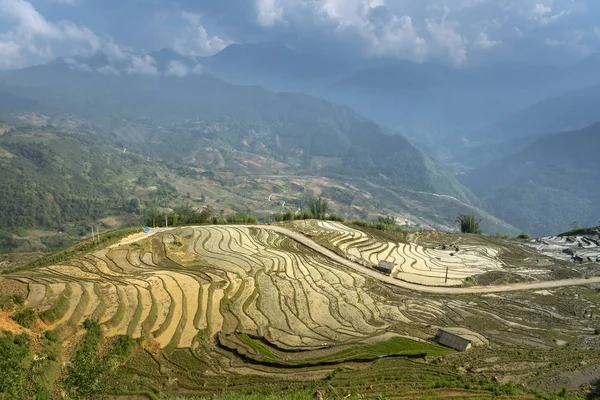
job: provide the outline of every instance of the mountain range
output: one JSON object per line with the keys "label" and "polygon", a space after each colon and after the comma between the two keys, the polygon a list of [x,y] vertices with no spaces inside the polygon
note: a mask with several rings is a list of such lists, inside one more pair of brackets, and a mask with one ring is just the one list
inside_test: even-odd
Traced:
{"label": "mountain range", "polygon": [[[98,56],[86,61],[60,59],[48,64],[3,73],[0,79],[0,101],[14,105],[0,110],[0,115],[11,128],[1,137],[2,167],[12,172],[0,178],[6,194],[3,212],[15,216],[3,224],[2,229],[13,229],[17,226],[85,232],[91,219],[122,218],[132,212],[131,202],[138,213],[152,206],[169,207],[191,201],[198,201],[226,211],[251,211],[266,219],[275,212],[296,211],[303,206],[303,197],[323,194],[330,202],[332,210],[353,218],[373,219],[380,215],[393,214],[403,222],[452,230],[456,214],[473,212],[483,217],[483,227],[490,232],[517,233],[518,229],[484,212],[475,196],[441,165],[402,136],[391,132],[344,106],[299,93],[275,93],[257,86],[230,84],[207,73],[192,73],[177,75],[166,73],[175,60],[165,58],[156,60],[157,74],[106,73],[103,69],[106,58]],[[39,160],[43,160],[45,171],[37,185],[19,198],[19,206],[9,201],[21,181],[35,182]],[[43,220],[36,220],[22,210],[38,210]],[[101,160],[115,160],[114,170],[103,168]],[[85,210],[87,201],[94,207],[78,216],[69,210]],[[98,162],[87,161],[79,155],[93,153]],[[78,155],[66,170],[69,151]],[[86,181],[94,187],[87,195],[81,186]],[[272,202],[271,194],[276,194],[280,201]],[[107,206],[97,208],[98,199]],[[133,157],[119,161],[124,154]],[[32,133],[30,125],[40,127]]]}
{"label": "mountain range", "polygon": [[[473,212],[482,216],[487,233],[514,232],[550,233],[567,228],[572,221],[591,222],[596,217],[594,209],[584,204],[597,198],[595,191],[586,191],[575,210],[553,206],[561,215],[553,225],[539,218],[546,208],[540,197],[556,205],[565,201],[565,186],[542,179],[550,168],[558,183],[576,177],[584,189],[598,184],[596,175],[577,170],[588,166],[560,158],[559,166],[568,164],[570,171],[536,161],[541,169],[511,169],[511,165],[528,165],[527,154],[539,154],[551,159],[550,149],[559,143],[550,139],[562,131],[582,128],[595,122],[595,105],[600,99],[599,78],[590,73],[600,62],[595,55],[567,69],[500,66],[492,68],[454,69],[444,66],[387,60],[349,60],[301,53],[281,44],[269,43],[258,45],[233,45],[211,57],[187,57],[169,49],[147,54],[127,53],[61,58],[47,64],[0,73],[0,117],[14,127],[26,121],[55,126],[60,129],[99,136],[111,146],[126,149],[142,156],[195,168],[198,173],[232,173],[288,179],[321,177],[380,196],[370,203],[348,201],[348,193],[329,187],[333,205],[350,216],[372,217],[377,213],[394,212],[429,226],[450,228],[458,212]],[[297,205],[298,193],[288,199],[288,206]],[[523,181],[532,177],[535,184],[523,189]],[[583,146],[586,139],[578,137],[576,146]],[[531,217],[525,222],[522,211]],[[596,130],[586,133],[593,138]]]}

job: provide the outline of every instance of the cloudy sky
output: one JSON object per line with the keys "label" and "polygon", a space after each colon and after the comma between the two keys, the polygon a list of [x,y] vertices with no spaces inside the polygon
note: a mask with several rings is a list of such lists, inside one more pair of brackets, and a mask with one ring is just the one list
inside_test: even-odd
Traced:
{"label": "cloudy sky", "polygon": [[21,67],[51,60],[57,56],[86,55],[99,51],[117,56],[124,50],[147,52],[169,46],[186,55],[212,55],[232,43],[251,43],[267,41],[279,41],[304,52],[348,55],[360,57],[379,57],[438,62],[459,67],[496,63],[562,64],[572,62],[600,50],[600,1],[596,0],[183,0],[179,1],[157,0],[0,0],[0,69]]}

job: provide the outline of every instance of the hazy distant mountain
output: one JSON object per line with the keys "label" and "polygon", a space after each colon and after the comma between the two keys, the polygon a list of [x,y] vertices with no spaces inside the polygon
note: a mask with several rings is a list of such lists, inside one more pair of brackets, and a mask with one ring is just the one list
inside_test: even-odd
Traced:
{"label": "hazy distant mountain", "polygon": [[[123,53],[117,57],[99,53],[91,57],[62,58],[54,62],[82,72],[99,71],[104,74],[184,76],[202,74],[211,75],[235,84],[256,85],[280,92],[290,91],[307,93],[352,107],[363,115],[395,131],[400,131],[412,141],[438,158],[460,164],[481,165],[471,163],[470,148],[473,143],[490,146],[491,152],[504,140],[505,130],[529,129],[527,125],[536,122],[518,121],[511,127],[510,120],[519,116],[520,111],[551,95],[586,84],[600,83],[600,78],[593,71],[600,70],[600,57],[593,55],[569,68],[561,69],[548,67],[505,65],[461,69],[432,64],[386,59],[365,59],[306,53],[277,42],[254,44],[233,44],[211,57],[188,57],[168,48],[148,54]],[[557,131],[563,129],[548,124],[536,133]],[[507,126],[502,122],[493,129],[487,127],[506,119]],[[591,120],[578,125],[567,125],[568,128],[582,127]]]}
{"label": "hazy distant mountain", "polygon": [[580,129],[593,123],[600,122],[600,115],[598,111],[600,107],[600,84],[567,92],[548,98],[522,110],[500,121],[491,132],[492,135],[501,136],[505,138],[537,135],[552,132],[556,132]]}
{"label": "hazy distant mountain", "polygon": [[600,53],[594,53],[574,65],[563,70],[560,78],[561,88],[568,91],[569,89],[580,88],[600,84]]}
{"label": "hazy distant mountain", "polygon": [[281,43],[273,42],[254,44],[233,44],[211,57],[198,58],[199,62],[213,75],[233,83],[259,85],[272,90],[283,91],[298,91],[314,93],[320,91],[337,80],[369,65],[369,61],[362,60],[355,58],[342,58],[320,54],[311,54],[299,51]]}
{"label": "hazy distant mountain", "polygon": [[[84,122],[78,125],[90,131],[100,133],[124,148],[134,149],[142,153],[176,162],[208,159],[205,153],[219,151],[223,160],[228,161],[228,150],[247,153],[274,161],[291,174],[326,176],[343,181],[355,180],[396,193],[398,204],[412,201],[409,212],[417,212],[423,219],[442,224],[451,224],[458,212],[472,211],[477,202],[473,195],[437,163],[400,136],[391,136],[387,131],[348,108],[303,94],[283,93],[277,94],[255,86],[238,86],[227,83],[207,74],[189,74],[183,77],[160,74],[151,76],[90,72],[66,63],[56,62],[7,73],[0,82],[0,90],[37,101],[35,111],[50,115],[73,114]],[[510,231],[510,228],[482,212],[488,223],[495,220],[494,231]],[[199,164],[204,168],[226,168],[217,159],[208,164]],[[381,199],[383,208],[392,199]]]}
{"label": "hazy distant mountain", "polygon": [[499,217],[533,234],[550,234],[568,229],[575,220],[584,226],[596,225],[600,219],[600,124],[596,124],[582,130],[552,135],[542,138],[520,151],[474,171],[463,177],[462,181],[477,195],[481,198],[488,210]]}

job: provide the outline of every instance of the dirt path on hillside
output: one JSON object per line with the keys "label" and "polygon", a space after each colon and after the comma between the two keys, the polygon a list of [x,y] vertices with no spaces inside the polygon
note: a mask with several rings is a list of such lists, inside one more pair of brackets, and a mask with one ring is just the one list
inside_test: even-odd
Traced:
{"label": "dirt path on hillside", "polygon": [[[600,283],[600,277],[581,278],[551,281],[520,283],[500,286],[477,286],[465,288],[440,287],[419,285],[403,281],[383,274],[342,257],[299,233],[291,231],[283,227],[267,225],[259,225],[258,228],[270,230],[287,236],[305,246],[336,262],[387,284],[419,292],[441,294],[475,294],[508,292],[547,289],[574,286],[579,286]],[[235,228],[246,228],[250,226],[246,225],[229,225],[226,227]]]}
{"label": "dirt path on hillside", "polygon": [[123,245],[134,243],[151,236],[156,233],[166,231],[174,228],[154,228],[151,232],[147,233],[142,231],[128,236],[122,239],[118,242],[107,247],[110,249],[116,248]]}

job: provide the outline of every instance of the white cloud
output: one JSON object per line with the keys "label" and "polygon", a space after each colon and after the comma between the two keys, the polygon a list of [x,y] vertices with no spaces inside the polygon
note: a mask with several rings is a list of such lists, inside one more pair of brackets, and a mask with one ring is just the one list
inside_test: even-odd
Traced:
{"label": "white cloud", "polygon": [[485,50],[493,48],[502,44],[502,40],[492,40],[487,33],[483,32],[481,32],[477,38],[474,43],[474,46],[479,49]]}
{"label": "white cloud", "polygon": [[192,70],[192,73],[195,74],[199,75],[204,74],[205,71],[203,66],[201,64],[196,64]]}
{"label": "white cloud", "polygon": [[275,24],[282,21],[283,8],[277,5],[277,0],[257,0],[257,17],[258,23],[262,26],[271,26]]}
{"label": "white cloud", "polygon": [[431,18],[426,20],[426,28],[431,38],[432,46],[435,46],[439,51],[448,55],[453,65],[458,66],[463,65],[467,60],[467,51],[468,41],[456,31],[460,26],[459,22],[447,20],[447,13],[442,19],[438,20]]}
{"label": "white cloud", "polygon": [[81,0],[56,0],[58,3],[71,6],[75,6],[81,3]]}
{"label": "white cloud", "polygon": [[572,9],[564,9],[552,15],[553,9],[551,6],[546,5],[542,3],[536,3],[532,10],[532,18],[537,21],[543,25],[546,25],[554,22],[572,13]]}
{"label": "white cloud", "polygon": [[[468,39],[459,32],[462,26],[454,17],[449,17],[451,10],[467,10],[484,4],[491,0],[441,0],[433,1],[385,0],[315,0],[298,2],[294,0],[255,0],[258,25],[267,30],[273,30],[273,35],[280,35],[283,30],[290,33],[290,38],[309,37],[314,44],[324,46],[336,46],[336,42],[346,51],[360,52],[364,55],[378,57],[392,57],[420,62],[432,57],[449,59],[455,65],[464,64],[467,59]],[[277,10],[277,13],[265,13],[264,10]]]}
{"label": "white cloud", "polygon": [[10,38],[0,35],[0,69],[4,69],[11,68],[20,64],[22,60],[21,50],[21,46],[11,40]]}
{"label": "white cloud", "polygon": [[552,12],[552,8],[551,7],[541,3],[536,3],[533,8],[532,11],[533,15],[537,17],[542,17]]}
{"label": "white cloud", "polygon": [[178,61],[174,61],[174,60],[169,63],[167,70],[165,71],[165,75],[168,76],[185,77],[190,74],[190,69],[185,65]]}
{"label": "white cloud", "polygon": [[341,40],[351,37],[352,45],[359,51],[370,56],[384,57],[389,56],[407,59],[415,61],[422,61],[427,58],[429,50],[427,42],[419,33],[410,15],[395,14],[386,6],[384,0],[322,0],[315,2],[311,18],[321,23],[320,29],[330,30],[321,34],[325,37],[335,37]]}
{"label": "white cloud", "polygon": [[68,57],[70,58],[64,58],[64,61],[69,67],[71,69],[84,72],[93,72],[93,71],[89,65],[85,63],[80,63],[76,60],[73,58]]}
{"label": "white cloud", "polygon": [[97,73],[98,72],[105,75],[111,75],[115,76],[120,75],[120,71],[119,71],[115,68],[113,66],[107,65],[97,69]]}
{"label": "white cloud", "polygon": [[186,12],[182,12],[182,18],[186,21],[186,25],[182,33],[176,38],[173,46],[175,50],[183,54],[195,56],[203,56],[212,55],[222,50],[233,42],[228,40],[224,40],[217,36],[209,36],[208,32],[201,23],[201,16],[197,14]]}
{"label": "white cloud", "polygon": [[372,54],[379,56],[387,56],[391,55],[410,59],[416,61],[422,61],[427,57],[429,49],[426,40],[419,35],[413,24],[411,17],[407,16],[399,16],[392,15],[386,24],[378,25],[371,22],[364,25],[362,33],[367,41],[371,43],[369,49]]}
{"label": "white cloud", "polygon": [[105,40],[87,28],[66,20],[53,22],[47,20],[44,16],[40,14],[30,2],[23,0],[0,0],[0,19],[7,21],[11,26],[10,30],[0,34],[0,66],[4,68],[12,68],[25,66],[33,62],[48,61],[56,56],[55,49],[71,49],[70,53],[88,53],[96,51],[100,48]]}
{"label": "white cloud", "polygon": [[158,75],[158,71],[156,66],[156,62],[151,56],[147,55],[131,55],[130,60],[130,64],[126,68],[126,73],[130,75],[135,75],[154,76]]}
{"label": "white cloud", "polygon": [[514,27],[514,32],[519,38],[523,37],[524,33],[523,32],[519,27],[515,26]]}

